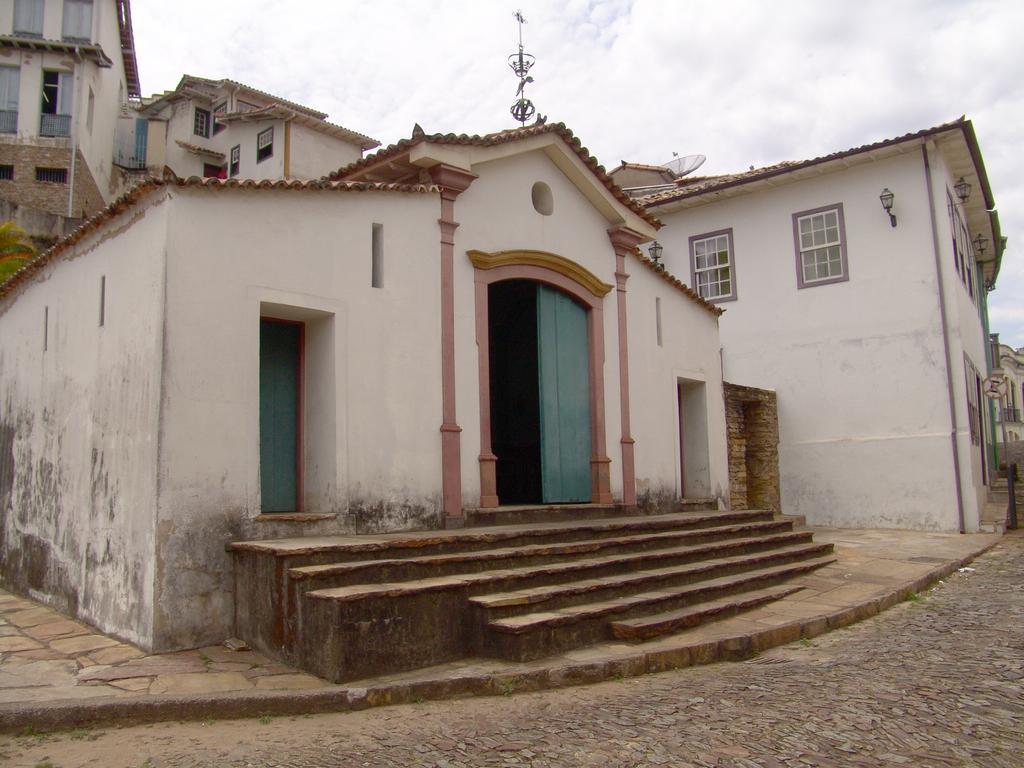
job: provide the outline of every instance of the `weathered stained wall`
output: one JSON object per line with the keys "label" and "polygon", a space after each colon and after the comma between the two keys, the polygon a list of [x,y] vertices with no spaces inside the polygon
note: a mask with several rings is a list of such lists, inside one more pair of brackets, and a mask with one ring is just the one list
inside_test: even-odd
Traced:
{"label": "weathered stained wall", "polygon": [[728,442],[731,509],[767,509],[776,512],[780,510],[778,448],[779,439],[776,394],[772,391],[737,385],[726,382],[724,388]]}
{"label": "weathered stained wall", "polygon": [[9,587],[57,606],[107,632],[149,648],[152,630],[157,447],[163,299],[163,242],[166,210],[157,196],[137,210],[128,211],[57,259],[0,304],[0,576]]}
{"label": "weathered stained wall", "polygon": [[[233,629],[233,580],[225,543],[237,539],[338,532],[367,532],[436,527],[440,524],[440,347],[437,194],[308,191],[220,192],[186,189],[173,191],[168,235],[167,312],[157,538],[155,643],[162,649],[221,642]],[[261,314],[306,322],[305,472],[309,513],[327,516],[317,523],[260,519],[259,430],[259,321]],[[383,226],[384,282],[379,289],[371,286],[371,233],[374,222]]]}

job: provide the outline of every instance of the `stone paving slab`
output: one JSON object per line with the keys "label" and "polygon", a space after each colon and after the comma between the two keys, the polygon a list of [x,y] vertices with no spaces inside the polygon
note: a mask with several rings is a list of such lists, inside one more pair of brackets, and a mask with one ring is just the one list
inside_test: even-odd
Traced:
{"label": "stone paving slab", "polygon": [[335,686],[255,653],[214,646],[169,654],[147,655],[139,648],[104,635],[34,602],[0,591],[0,619],[18,632],[0,636],[0,731],[32,727],[66,728],[86,724],[236,717],[259,713],[293,714],[329,710],[341,711],[422,700],[537,690],[633,676],[686,666],[747,657],[764,649],[815,636],[873,615],[919,592],[996,544],[1000,536],[944,534],[897,531],[814,529],[816,543],[834,543],[837,562],[786,583],[805,588],[778,601],[739,615],[645,643],[609,642],[524,664],[485,659],[468,659],[406,673]]}

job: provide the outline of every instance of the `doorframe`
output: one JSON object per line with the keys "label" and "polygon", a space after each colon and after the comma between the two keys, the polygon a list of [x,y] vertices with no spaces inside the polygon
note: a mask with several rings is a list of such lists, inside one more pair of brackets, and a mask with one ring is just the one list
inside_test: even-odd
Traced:
{"label": "doorframe", "polygon": [[491,284],[511,280],[527,280],[542,283],[561,290],[583,305],[587,312],[590,400],[591,446],[591,503],[608,504],[613,502],[610,487],[610,459],[607,455],[603,369],[605,357],[603,299],[613,289],[584,267],[566,258],[547,252],[531,250],[500,251],[491,253],[472,250],[466,253],[474,267],[476,340],[478,349],[480,441],[479,469],[480,473],[480,508],[492,508],[500,505],[496,489],[496,469],[497,457],[492,451],[489,349],[489,306],[488,289]]}
{"label": "doorframe", "polygon": [[[297,371],[296,426],[296,452],[295,465],[296,487],[296,508],[292,514],[302,513],[304,509],[304,436],[305,372],[305,347],[306,323],[302,321],[284,319],[260,314],[260,324],[264,321],[284,325],[299,326],[299,355]],[[289,514],[288,512],[266,513],[262,510],[262,484],[260,490],[260,514]],[[262,445],[260,441],[259,460],[259,470],[262,475]],[[262,406],[262,394],[258,393],[259,405]],[[261,424],[257,434],[262,434]],[[262,357],[259,362],[262,366]]]}

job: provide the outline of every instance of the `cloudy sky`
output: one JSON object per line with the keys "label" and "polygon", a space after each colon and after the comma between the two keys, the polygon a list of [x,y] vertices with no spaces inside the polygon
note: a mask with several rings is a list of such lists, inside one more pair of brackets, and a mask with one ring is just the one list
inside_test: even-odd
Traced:
{"label": "cloudy sky", "polygon": [[1021,138],[1024,121],[1024,4],[1018,0],[856,0],[747,0],[507,0],[375,0],[305,0],[301,3],[264,0],[135,0],[132,10],[143,93],[172,89],[182,74],[232,78],[328,112],[332,120],[388,143],[407,136],[417,121],[428,132],[480,133],[513,126],[508,110],[518,85],[505,59],[517,49],[516,7],[525,15],[524,47],[538,59],[527,94],[550,120],[566,122],[609,170],[622,159],[659,164],[678,154],[705,153],[707,173],[727,172],[788,159],[803,159],[925,128],[965,114],[974,122],[1009,245],[996,290],[990,297],[990,322],[1005,342],[1024,347],[1024,159]]}

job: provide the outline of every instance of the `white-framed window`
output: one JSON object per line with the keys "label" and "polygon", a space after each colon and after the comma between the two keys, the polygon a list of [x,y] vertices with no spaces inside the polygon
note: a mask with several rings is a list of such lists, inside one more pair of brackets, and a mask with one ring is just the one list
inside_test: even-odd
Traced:
{"label": "white-framed window", "polygon": [[40,135],[53,137],[70,136],[70,126],[73,104],[74,78],[73,73],[43,70],[43,80],[40,123]]}
{"label": "white-framed window", "polygon": [[260,162],[273,156],[274,129],[271,127],[262,131],[257,134],[257,151],[256,160],[258,164]]}
{"label": "white-framed window", "polygon": [[92,0],[64,0],[63,9],[62,38],[66,40],[84,41],[89,42],[92,38]]}
{"label": "white-framed window", "polygon": [[733,233],[731,228],[690,237],[689,244],[692,284],[700,296],[710,301],[723,301],[732,300],[737,297],[733,248]]}
{"label": "white-framed window", "polygon": [[832,205],[793,214],[793,223],[797,265],[798,287],[803,288],[849,280],[848,272],[843,204],[837,203]]}
{"label": "white-framed window", "polygon": [[16,36],[31,37],[43,37],[44,0],[16,0],[15,3],[13,31]]}
{"label": "white-framed window", "polygon": [[240,171],[240,145],[236,145],[230,149],[229,170],[229,176],[232,177],[239,175]]}
{"label": "white-framed window", "polygon": [[18,128],[19,93],[20,81],[20,69],[16,67],[0,67],[0,133],[16,133]]}
{"label": "white-framed window", "polygon": [[212,120],[210,111],[197,107],[194,110],[194,134],[206,138],[210,137],[211,124]]}

